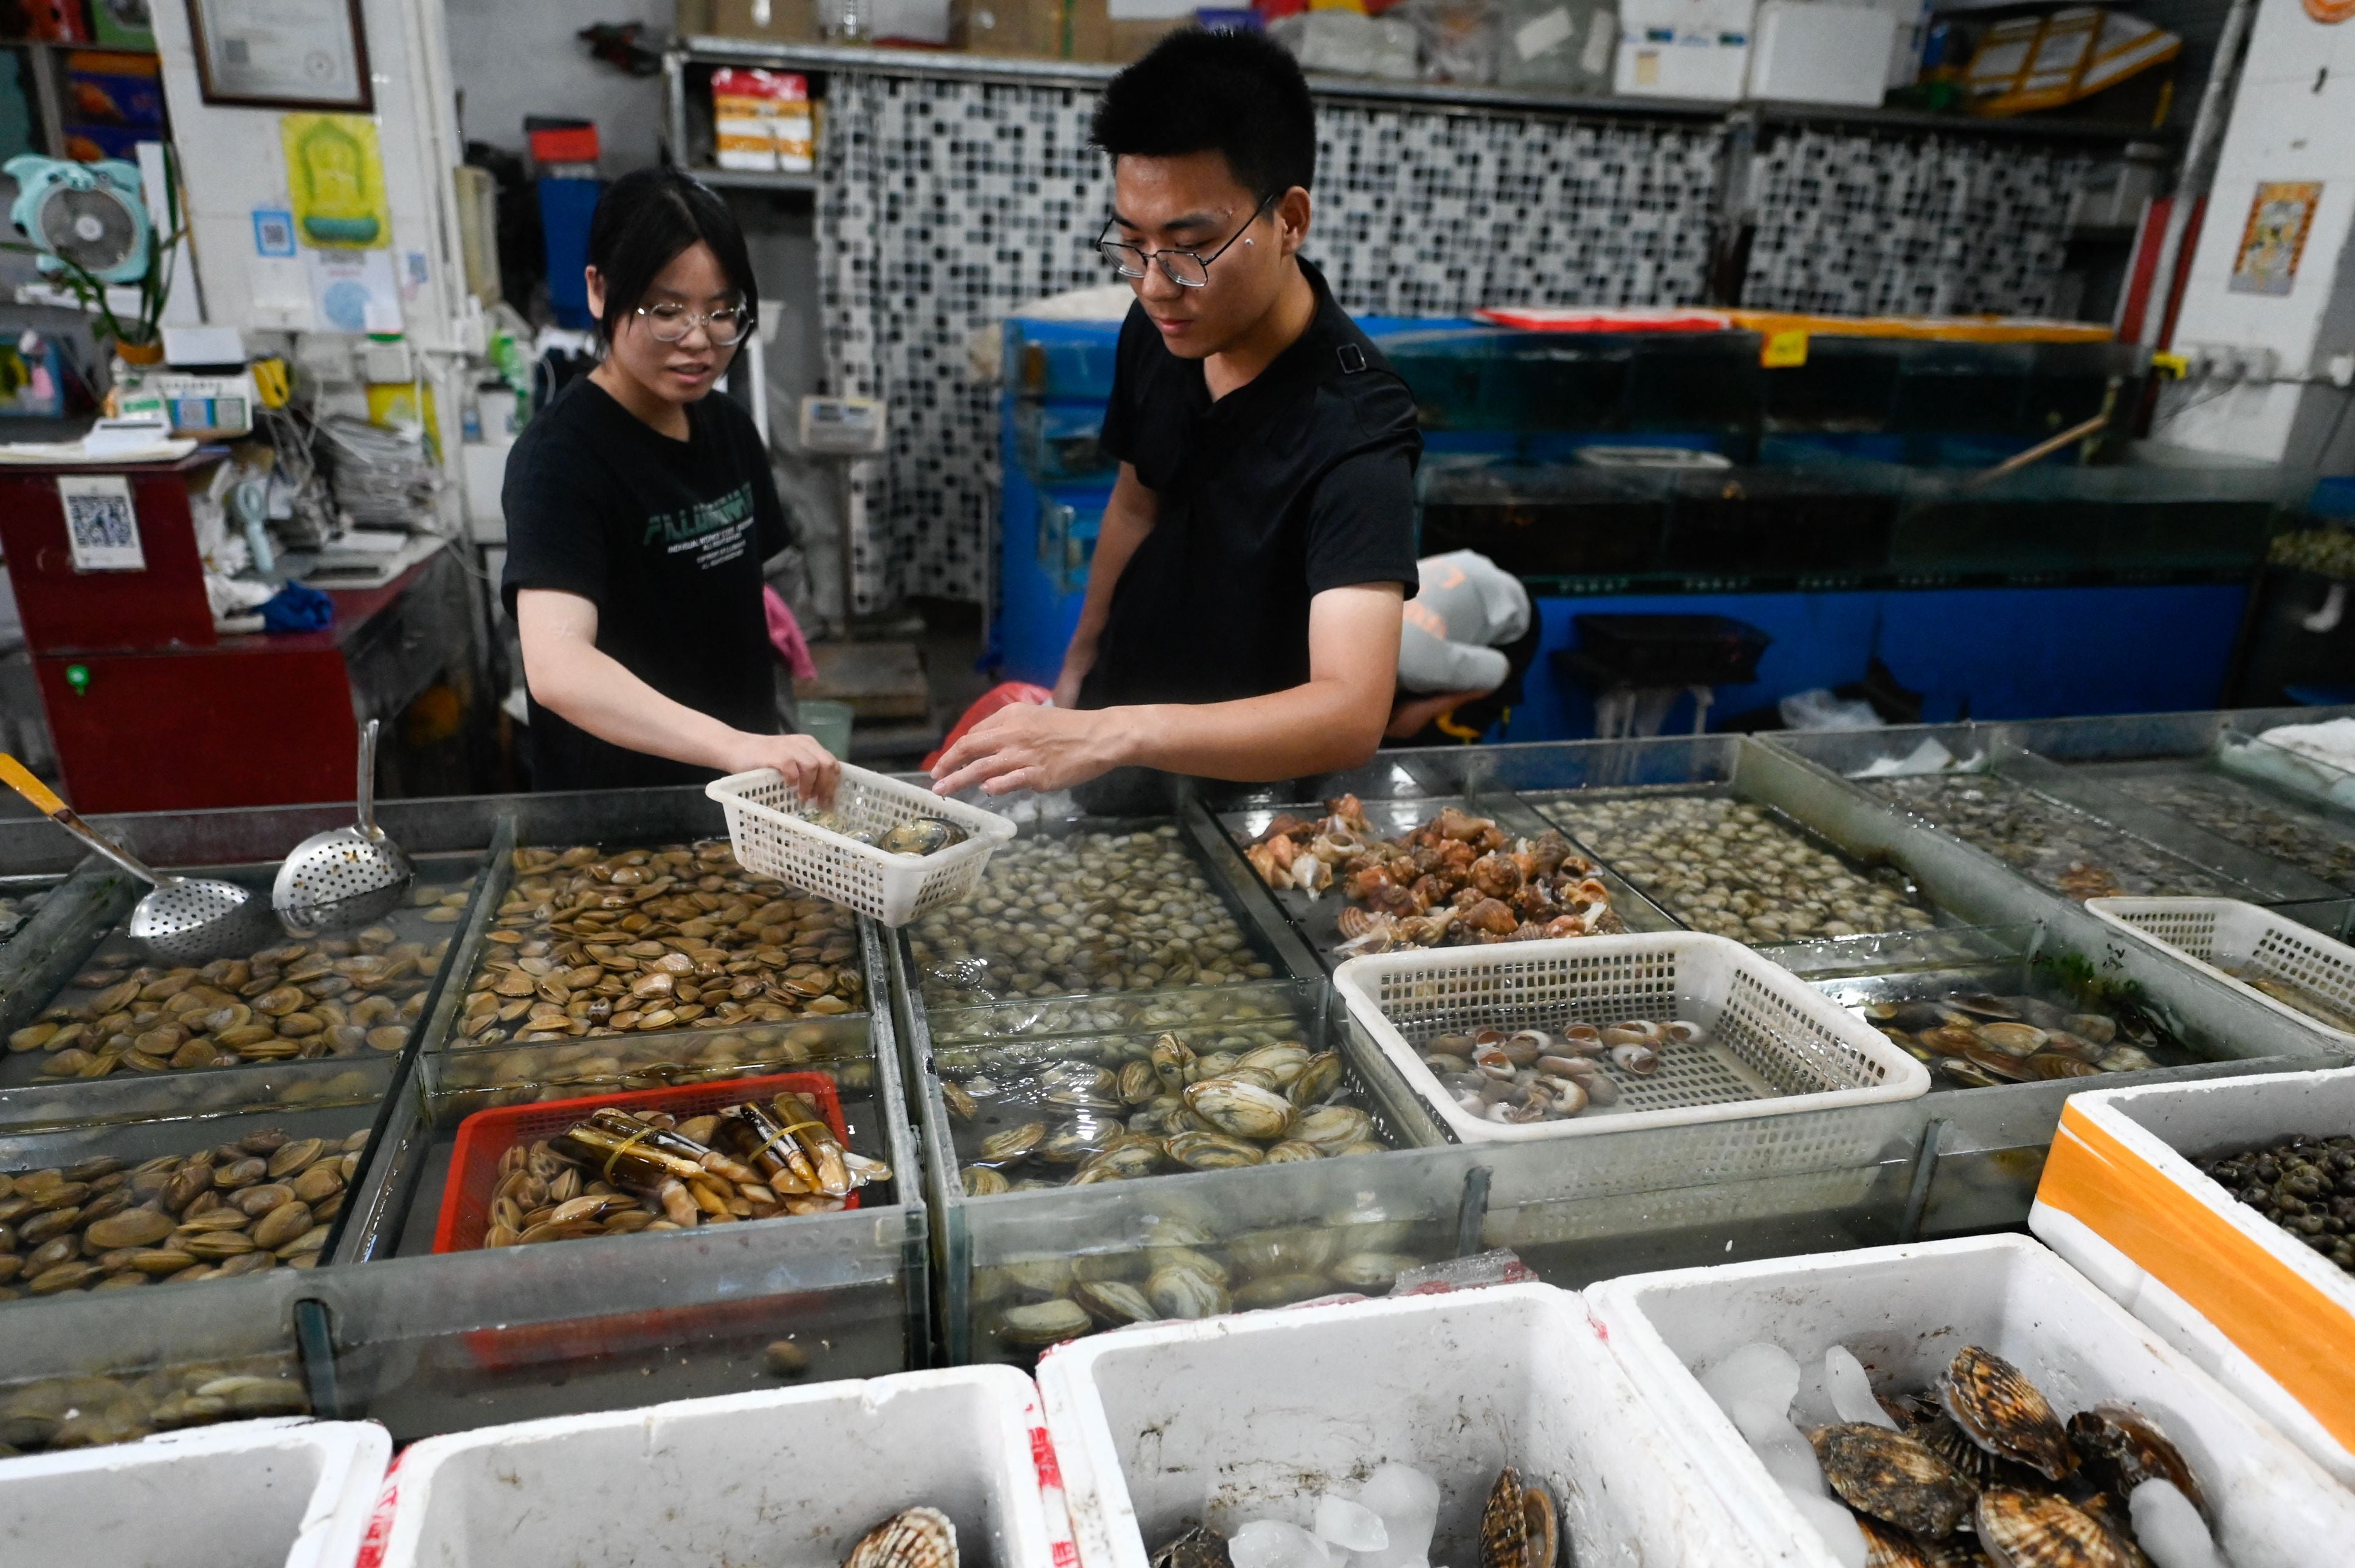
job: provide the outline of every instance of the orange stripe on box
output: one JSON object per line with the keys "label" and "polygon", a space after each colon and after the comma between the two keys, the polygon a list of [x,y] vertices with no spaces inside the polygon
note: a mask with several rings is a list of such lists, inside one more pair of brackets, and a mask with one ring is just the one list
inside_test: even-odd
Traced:
{"label": "orange stripe on box", "polygon": [[2342,1445],[2355,1446],[2355,1317],[2148,1162],[2069,1103],[2047,1160],[2038,1192],[2038,1200],[2081,1221],[2197,1310],[2276,1382]]}

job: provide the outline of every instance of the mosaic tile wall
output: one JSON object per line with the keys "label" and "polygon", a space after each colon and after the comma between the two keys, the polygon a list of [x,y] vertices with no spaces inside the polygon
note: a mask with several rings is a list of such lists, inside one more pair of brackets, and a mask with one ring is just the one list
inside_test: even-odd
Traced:
{"label": "mosaic tile wall", "polygon": [[1923,136],[1889,138],[1803,130],[1781,133],[1759,150],[1751,168],[1756,227],[1741,295],[1744,305],[1848,313],[2044,313],[2063,257],[2063,233],[2072,199],[2084,183],[2092,164],[2082,152],[2013,143]]}
{"label": "mosaic tile wall", "polygon": [[[1081,89],[844,73],[830,78],[819,218],[821,302],[832,387],[890,403],[890,452],[855,472],[850,575],[858,610],[882,610],[914,594],[987,600],[994,572],[997,450],[996,392],[967,371],[968,338],[1024,301],[1105,280],[1090,247],[1109,208],[1109,173],[1084,143],[1092,94]],[[1350,310],[1405,315],[1461,313],[1487,303],[1683,305],[1703,298],[1724,145],[1719,122],[1579,120],[1330,102],[1321,108],[1318,215],[1308,249]],[[2041,307],[2060,260],[2059,225],[2083,164],[2036,150],[1810,133],[1783,136],[1759,155],[1755,177],[1762,212],[1744,302],[1839,310],[2030,310]]]}

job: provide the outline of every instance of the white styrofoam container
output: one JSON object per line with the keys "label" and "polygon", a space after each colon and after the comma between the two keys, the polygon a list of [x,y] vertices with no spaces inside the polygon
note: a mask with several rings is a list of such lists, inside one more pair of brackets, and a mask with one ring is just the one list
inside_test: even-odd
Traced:
{"label": "white styrofoam container", "polygon": [[643,1568],[655,1564],[759,1564],[762,1568],[833,1568],[873,1525],[911,1506],[936,1507],[954,1523],[963,1559],[1000,1568],[1055,1568],[1071,1545],[1033,1384],[1008,1366],[974,1366],[669,1403],[638,1409],[557,1417],[426,1439],[407,1449],[387,1480],[379,1512],[380,1552],[360,1568]]}
{"label": "white styrofoam container", "polygon": [[1318,1493],[1329,1487],[1351,1497],[1373,1467],[1391,1461],[1421,1469],[1443,1489],[1431,1563],[1473,1563],[1483,1501],[1502,1466],[1512,1465],[1554,1497],[1570,1560],[1579,1564],[1688,1564],[1731,1568],[1785,1561],[1750,1544],[1602,1344],[1577,1295],[1538,1284],[1300,1308],[1123,1330],[1059,1345],[1041,1359],[1038,1379],[1063,1472],[1082,1568],[1147,1568],[1148,1555],[1192,1519],[1226,1531],[1261,1517],[1310,1526]]}
{"label": "white styrofoam container", "polygon": [[1878,107],[1881,102],[1898,21],[1891,11],[1869,5],[1838,5],[1827,0],[1761,0],[1747,69],[1747,97],[1758,100]]}
{"label": "white styrofoam container", "polygon": [[[719,779],[705,786],[707,796],[723,806],[735,856],[745,870],[828,898],[896,927],[933,908],[966,897],[978,886],[990,854],[1018,831],[1010,819],[845,763],[834,802],[825,809],[805,800],[776,769],[760,769]],[[967,838],[923,857],[890,853],[807,820],[810,812],[826,810],[852,832],[879,832],[919,816],[937,818],[965,829]]]}
{"label": "white styrofoam container", "polygon": [[[1929,1090],[1923,1065],[1780,966],[1725,937],[1678,931],[1529,941],[1393,952],[1349,959],[1335,970],[1335,982],[1355,1022],[1465,1142],[1528,1141],[1642,1128],[1756,1118],[1919,1097]],[[1575,1022],[1606,1025],[1626,1019],[1691,1022],[1708,1031],[1707,1043],[1665,1047],[1659,1070],[1646,1079],[1613,1074],[1623,1096],[1617,1105],[1563,1120],[1500,1125],[1464,1109],[1422,1059],[1421,1047],[1433,1034],[1486,1027],[1561,1030]],[[1729,1129],[1729,1136],[1754,1140],[1774,1137],[1753,1128]]]}
{"label": "white styrofoam container", "polygon": [[[2090,1091],[2068,1101],[2030,1221],[2033,1232],[2088,1278],[2270,1422],[2340,1482],[2355,1488],[2355,1445],[2335,1433],[2316,1410],[2334,1415],[2340,1433],[2355,1435],[2355,1371],[2348,1367],[2355,1340],[2355,1280],[2199,1171],[2191,1160],[2247,1150],[2296,1134],[2342,1136],[2355,1131],[2355,1068]],[[2279,1338],[2285,1298],[2320,1310],[2327,1326],[2312,1349],[2324,1365],[2301,1367],[2301,1340]],[[2211,1264],[2190,1265],[2180,1249],[2187,1243]],[[2135,1190],[2149,1185],[2160,1195],[2146,1202]]]}
{"label": "white styrofoam container", "polygon": [[2219,1543],[2237,1568],[2311,1568],[2316,1542],[2355,1540],[2355,1500],[2281,1436],[2044,1247],[2025,1237],[1987,1236],[1625,1277],[1588,1287],[1588,1308],[1644,1396],[1690,1450],[1753,1539],[1817,1568],[1831,1568],[1835,1559],[1768,1478],[1764,1467],[1695,1375],[1742,1344],[1766,1340],[1816,1367],[1831,1344],[1844,1345],[1866,1365],[1881,1393],[1926,1389],[1966,1344],[1981,1345],[2013,1361],[2044,1393],[2062,1417],[2105,1400],[2123,1401],[2157,1421],[2182,1451],[2220,1514]]}
{"label": "white styrofoam container", "polygon": [[2225,964],[2292,985],[2355,1015],[2355,948],[2266,908],[2243,901],[2225,898],[2115,896],[2091,899],[2084,904],[2088,913],[2222,981],[2268,1008],[2338,1043],[2355,1046],[2355,1033],[2336,1028],[2277,999],[2226,971]]}
{"label": "white styrofoam container", "polygon": [[371,1422],[323,1422],[296,1417],[246,1421],[157,1435],[134,1443],[0,1459],[0,1563],[64,1568],[353,1568],[390,1454],[389,1433]]}

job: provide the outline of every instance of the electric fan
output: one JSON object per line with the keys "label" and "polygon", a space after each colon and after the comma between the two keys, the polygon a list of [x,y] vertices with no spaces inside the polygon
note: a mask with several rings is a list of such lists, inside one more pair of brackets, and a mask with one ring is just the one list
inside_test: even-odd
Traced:
{"label": "electric fan", "polygon": [[67,260],[104,283],[131,283],[144,277],[150,265],[150,228],[137,167],[119,160],[83,164],[24,154],[0,166],[18,182],[20,192],[9,217],[43,253],[37,263],[44,274],[64,272]]}

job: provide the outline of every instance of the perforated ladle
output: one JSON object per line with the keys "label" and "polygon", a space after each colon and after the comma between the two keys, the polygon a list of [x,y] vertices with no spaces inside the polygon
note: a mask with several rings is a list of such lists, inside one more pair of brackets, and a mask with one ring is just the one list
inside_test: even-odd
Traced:
{"label": "perforated ladle", "polygon": [[317,833],[296,846],[281,867],[273,885],[272,902],[278,916],[291,932],[306,937],[328,930],[368,924],[400,906],[414,879],[414,871],[405,853],[376,823],[373,808],[375,759],[380,722],[371,718],[361,730],[358,750],[356,826]]}
{"label": "perforated ladle", "polygon": [[223,880],[185,877],[155,871],[93,830],[14,757],[0,752],[0,779],[95,851],[153,886],[133,909],[126,934],[159,961],[173,965],[200,965],[219,958],[247,955],[276,933],[275,923],[254,892]]}

